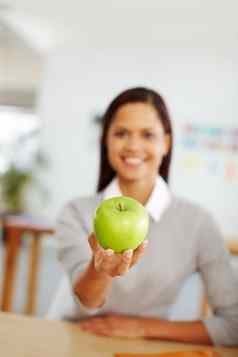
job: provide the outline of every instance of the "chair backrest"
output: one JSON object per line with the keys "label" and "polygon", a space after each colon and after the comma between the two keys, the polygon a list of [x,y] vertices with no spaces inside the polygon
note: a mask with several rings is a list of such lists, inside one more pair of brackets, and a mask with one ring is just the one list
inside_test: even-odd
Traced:
{"label": "chair backrest", "polygon": [[0,310],[10,312],[12,308],[16,276],[18,255],[22,245],[21,240],[22,236],[26,233],[32,237],[29,251],[28,272],[27,287],[26,302],[24,312],[27,314],[33,314],[35,310],[36,302],[37,281],[40,250],[40,242],[42,237],[46,237],[54,233],[54,229],[53,224],[49,223],[45,219],[28,215],[8,215],[10,216],[5,216],[2,222],[3,234],[5,245],[5,255],[3,271],[3,282],[1,296],[1,301]]}
{"label": "chair backrest", "polygon": [[[206,295],[205,294],[202,298],[201,307],[201,318],[206,318],[213,313],[210,306]],[[232,256],[238,256],[238,239],[230,239],[226,241],[226,245],[229,252]]]}

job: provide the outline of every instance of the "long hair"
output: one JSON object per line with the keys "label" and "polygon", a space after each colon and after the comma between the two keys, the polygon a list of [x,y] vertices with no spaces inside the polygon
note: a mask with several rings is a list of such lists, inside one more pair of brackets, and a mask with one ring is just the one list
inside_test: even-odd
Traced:
{"label": "long hair", "polygon": [[129,103],[137,103],[139,102],[151,104],[158,113],[158,120],[160,120],[166,135],[170,134],[170,147],[168,153],[164,157],[160,166],[158,172],[168,184],[169,180],[169,173],[173,143],[173,137],[171,121],[165,102],[159,94],[153,90],[142,87],[135,88],[132,88],[125,91],[120,94],[111,102],[102,119],[102,133],[100,143],[100,157],[99,176],[97,188],[97,192],[102,191],[112,180],[116,175],[116,171],[112,168],[108,159],[106,141],[108,131],[118,109],[122,106]]}

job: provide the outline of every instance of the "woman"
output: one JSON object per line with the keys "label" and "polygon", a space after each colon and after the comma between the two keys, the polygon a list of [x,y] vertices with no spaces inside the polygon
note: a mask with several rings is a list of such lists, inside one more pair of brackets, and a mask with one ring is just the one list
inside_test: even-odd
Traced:
{"label": "woman", "polygon": [[[170,191],[168,185],[173,139],[170,119],[165,103],[159,94],[146,88],[134,88],[124,92],[114,99],[104,115],[101,142],[100,170],[98,192],[95,196],[75,199],[65,206],[61,214],[58,223],[57,235],[59,242],[59,257],[70,278],[72,289],[74,293],[69,311],[62,311],[61,317],[78,321],[82,329],[101,335],[110,336],[156,338],[184,342],[208,344],[233,345],[238,343],[238,283],[229,262],[229,257],[224,246],[224,241],[211,216],[204,210],[186,200],[174,196]],[[122,194],[134,198],[145,206],[150,216],[150,227],[147,240],[134,251],[129,250],[121,254],[116,254],[111,250],[100,247],[93,232],[92,225],[95,209],[103,199]],[[185,279],[196,271],[201,274],[214,315],[206,320],[186,321],[168,321],[169,312]]]}

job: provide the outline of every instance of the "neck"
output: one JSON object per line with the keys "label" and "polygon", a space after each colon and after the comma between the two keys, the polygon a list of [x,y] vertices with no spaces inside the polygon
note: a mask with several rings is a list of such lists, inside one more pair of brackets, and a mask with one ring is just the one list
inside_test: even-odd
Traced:
{"label": "neck", "polygon": [[141,204],[145,205],[149,198],[153,190],[156,181],[156,177],[151,178],[144,180],[123,180],[122,178],[118,177],[118,181],[120,189],[123,195],[133,198],[140,202]]}

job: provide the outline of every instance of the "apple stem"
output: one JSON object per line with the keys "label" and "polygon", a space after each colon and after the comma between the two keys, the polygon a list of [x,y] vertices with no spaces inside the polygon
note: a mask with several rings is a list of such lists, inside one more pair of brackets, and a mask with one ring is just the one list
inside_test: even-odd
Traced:
{"label": "apple stem", "polygon": [[123,211],[123,207],[121,203],[119,203],[118,206],[120,211]]}

